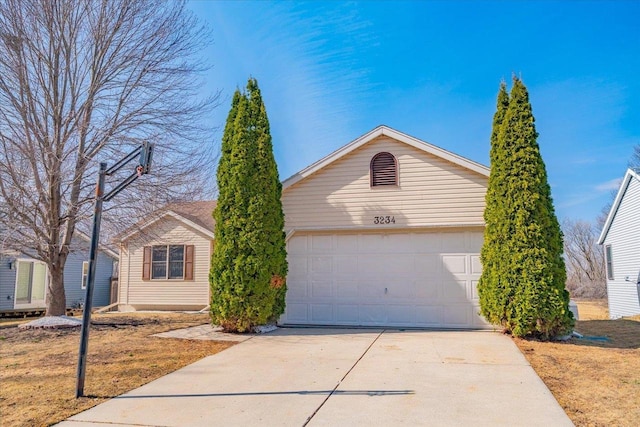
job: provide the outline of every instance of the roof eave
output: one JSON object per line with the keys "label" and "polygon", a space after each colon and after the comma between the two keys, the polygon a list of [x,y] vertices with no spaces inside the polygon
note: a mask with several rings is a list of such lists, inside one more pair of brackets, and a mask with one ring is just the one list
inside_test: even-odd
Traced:
{"label": "roof eave", "polygon": [[138,227],[134,227],[136,228],[126,233],[116,237],[119,242],[123,242],[126,240],[139,233],[145,229],[151,226],[166,216],[170,216],[179,221],[199,231],[212,239],[215,237],[213,231],[207,229],[177,213],[173,211],[169,210],[155,216],[145,223]]}
{"label": "roof eave", "polygon": [[378,137],[384,135],[405,143],[413,147],[444,159],[467,169],[469,169],[487,177],[489,176],[489,168],[479,163],[470,160],[431,144],[408,135],[386,126],[381,125],[349,143],[314,163],[283,181],[283,190],[284,190],[332,163]]}
{"label": "roof eave", "polygon": [[626,172],[610,210],[604,225],[597,242],[601,246],[605,240],[617,211],[632,178],[634,178],[640,182],[640,176],[630,168]]}

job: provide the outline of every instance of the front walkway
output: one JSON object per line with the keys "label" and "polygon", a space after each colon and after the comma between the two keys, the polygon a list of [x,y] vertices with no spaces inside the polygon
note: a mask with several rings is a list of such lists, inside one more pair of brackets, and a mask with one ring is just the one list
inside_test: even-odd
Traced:
{"label": "front walkway", "polygon": [[372,426],[417,425],[440,426],[571,426],[571,422],[545,386],[510,339],[498,333],[482,332],[403,331],[342,329],[301,329],[281,329],[269,334],[256,336],[213,356],[209,357],[73,417],[59,425],[67,427],[118,425],[157,426]]}

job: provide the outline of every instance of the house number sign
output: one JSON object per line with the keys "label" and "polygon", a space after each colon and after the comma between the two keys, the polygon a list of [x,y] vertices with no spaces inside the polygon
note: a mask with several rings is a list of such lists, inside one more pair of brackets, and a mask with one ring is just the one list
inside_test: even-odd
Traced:
{"label": "house number sign", "polygon": [[373,221],[373,223],[377,225],[390,224],[394,224],[396,223],[395,218],[394,216],[374,216]]}

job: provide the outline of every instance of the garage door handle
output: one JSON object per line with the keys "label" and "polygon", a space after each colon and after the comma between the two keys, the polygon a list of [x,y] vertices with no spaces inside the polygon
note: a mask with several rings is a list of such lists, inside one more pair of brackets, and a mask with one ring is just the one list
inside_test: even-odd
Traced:
{"label": "garage door handle", "polygon": [[385,289],[385,294],[389,293],[388,292],[388,290],[386,287]]}

